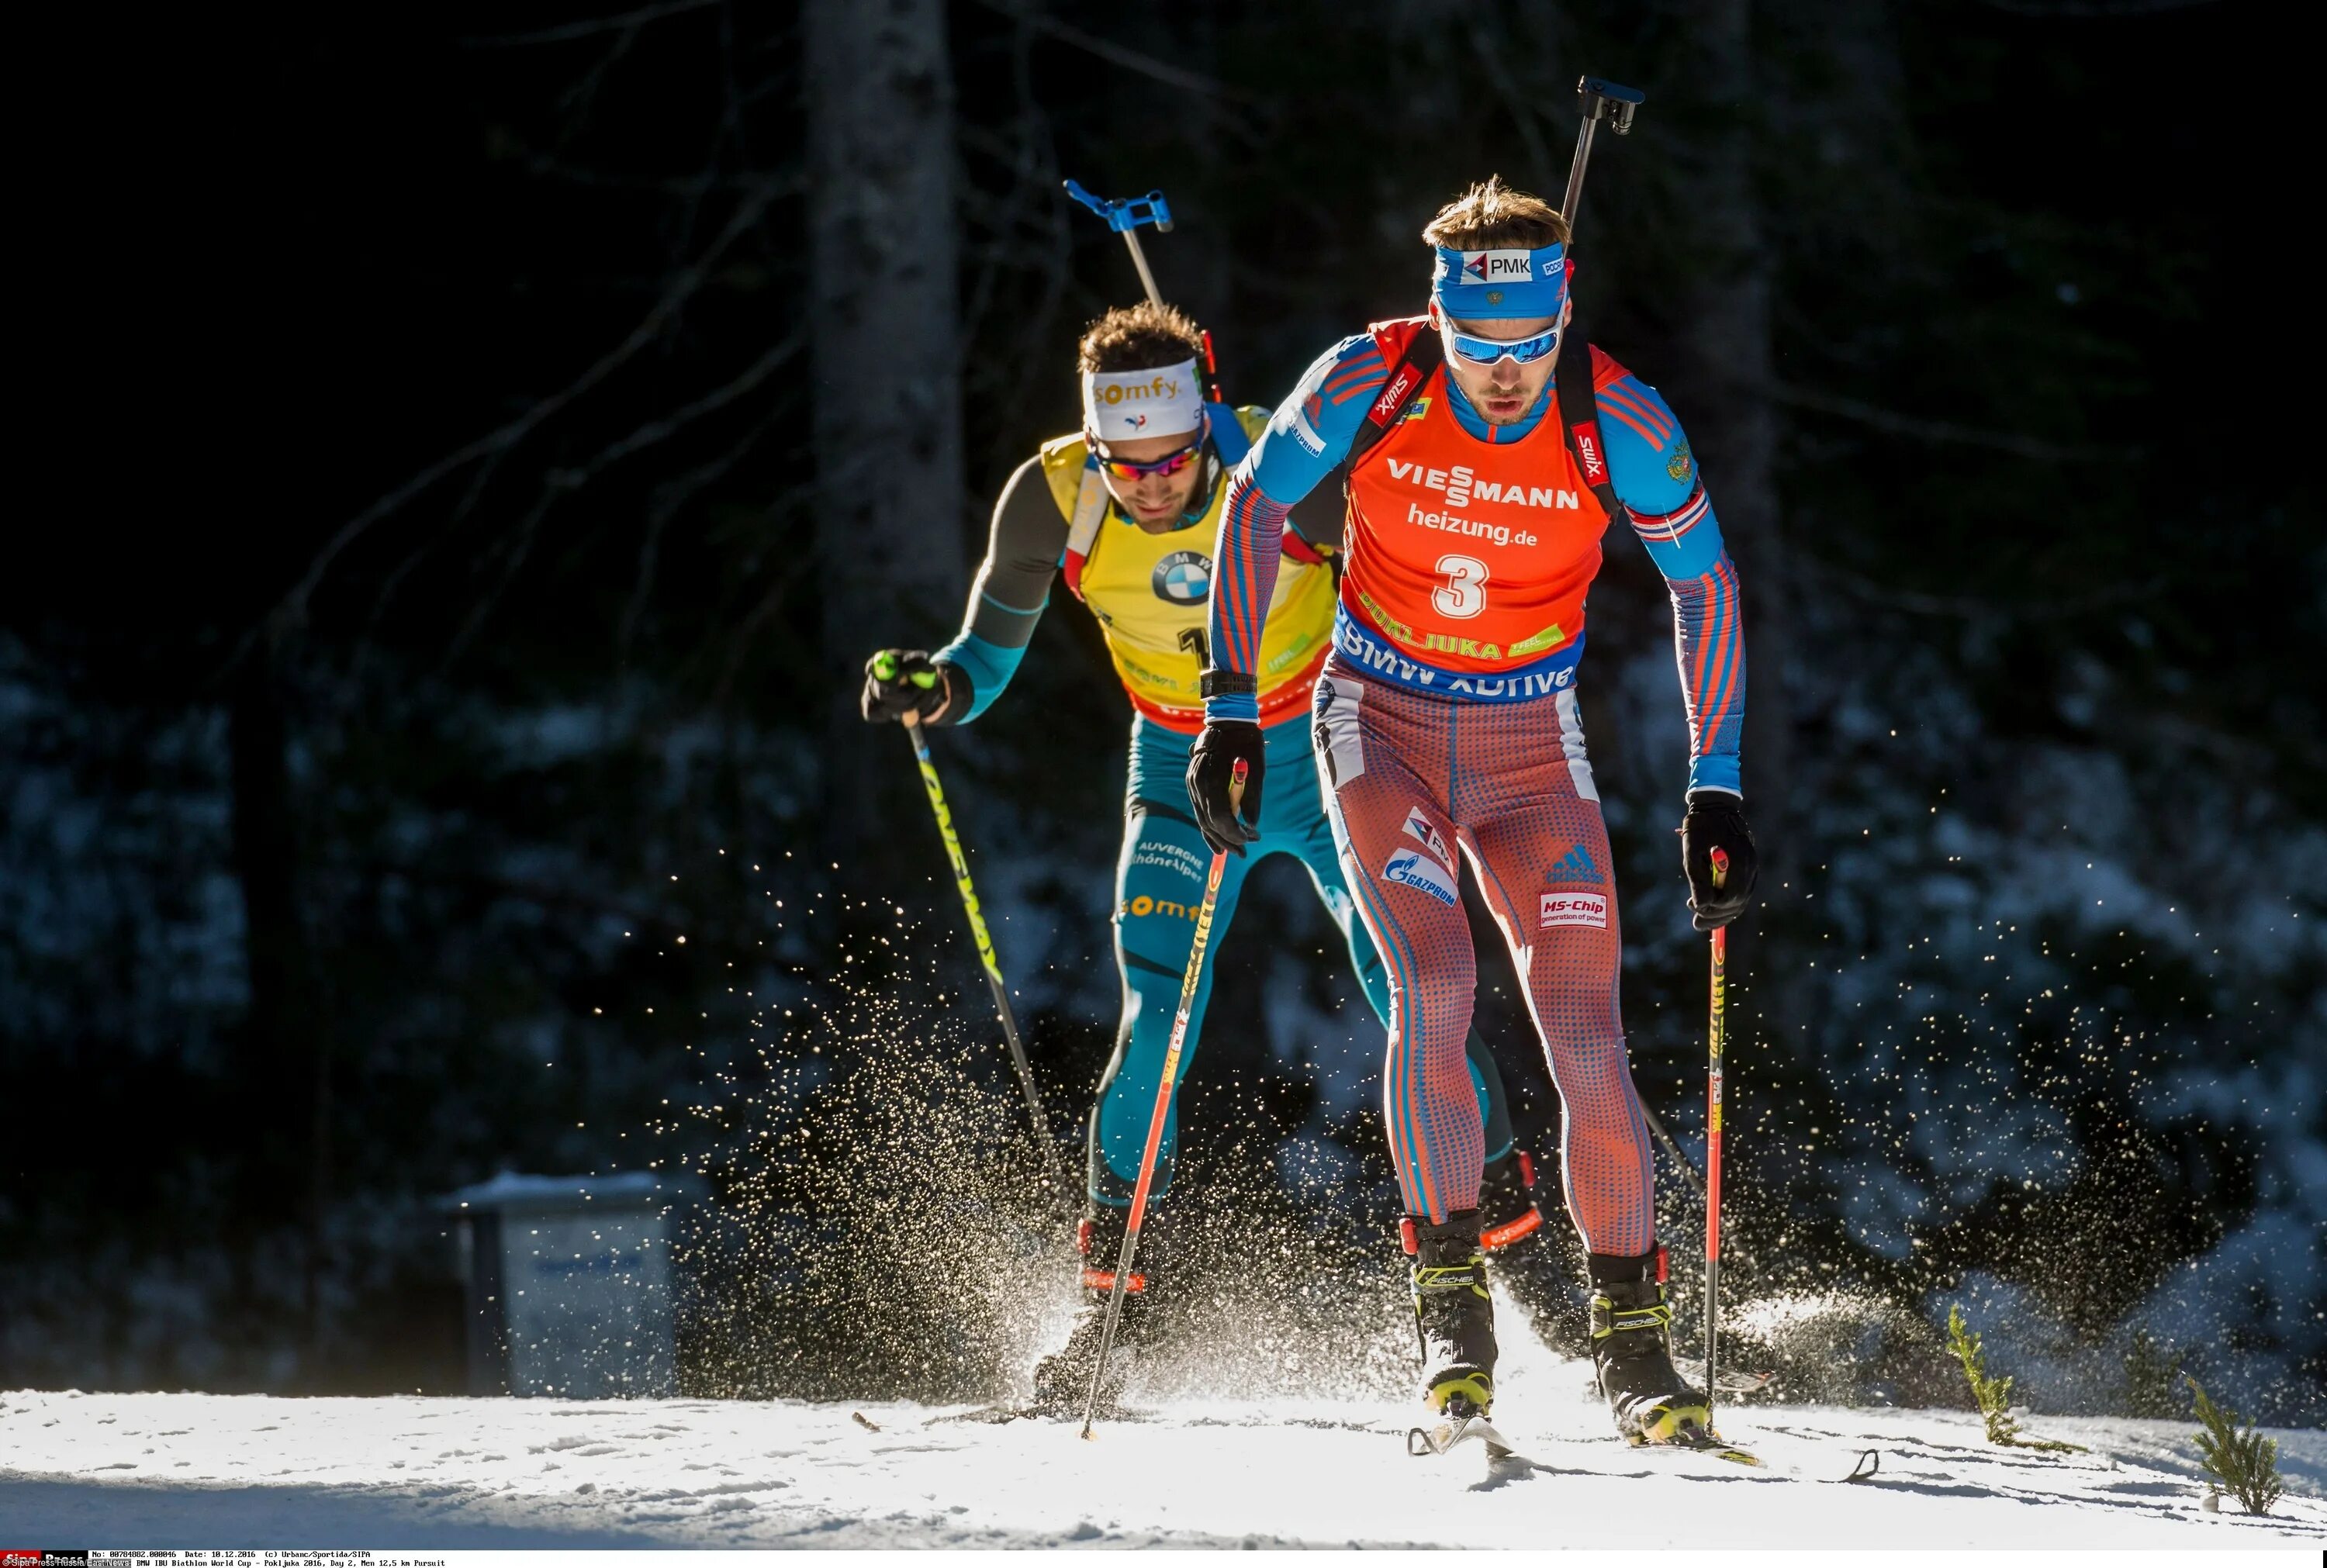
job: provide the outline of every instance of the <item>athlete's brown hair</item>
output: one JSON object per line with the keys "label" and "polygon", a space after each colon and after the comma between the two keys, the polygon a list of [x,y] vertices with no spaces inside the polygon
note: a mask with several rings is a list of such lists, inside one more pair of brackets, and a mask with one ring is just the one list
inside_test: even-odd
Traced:
{"label": "athlete's brown hair", "polygon": [[1192,318],[1177,308],[1144,300],[1134,305],[1111,309],[1087,328],[1079,342],[1078,371],[1107,372],[1160,369],[1203,358],[1201,330]]}
{"label": "athlete's brown hair", "polygon": [[1498,175],[1492,175],[1440,210],[1421,234],[1426,243],[1456,250],[1533,249],[1566,242],[1570,229],[1563,214],[1541,198],[1504,185]]}

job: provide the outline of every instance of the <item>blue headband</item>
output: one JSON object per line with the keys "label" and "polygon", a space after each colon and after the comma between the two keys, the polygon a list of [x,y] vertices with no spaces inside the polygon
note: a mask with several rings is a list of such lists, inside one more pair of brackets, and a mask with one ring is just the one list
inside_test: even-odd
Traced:
{"label": "blue headband", "polygon": [[1537,249],[1456,250],[1438,246],[1432,284],[1432,295],[1445,314],[1458,319],[1501,320],[1558,316],[1566,300],[1567,291],[1564,247],[1557,244]]}

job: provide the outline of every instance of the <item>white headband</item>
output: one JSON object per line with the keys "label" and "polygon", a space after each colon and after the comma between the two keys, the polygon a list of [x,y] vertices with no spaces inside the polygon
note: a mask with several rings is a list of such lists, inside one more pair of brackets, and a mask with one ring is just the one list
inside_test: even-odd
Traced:
{"label": "white headband", "polygon": [[1102,442],[1188,434],[1203,427],[1202,397],[1193,359],[1176,365],[1149,370],[1084,372],[1080,379],[1086,427]]}

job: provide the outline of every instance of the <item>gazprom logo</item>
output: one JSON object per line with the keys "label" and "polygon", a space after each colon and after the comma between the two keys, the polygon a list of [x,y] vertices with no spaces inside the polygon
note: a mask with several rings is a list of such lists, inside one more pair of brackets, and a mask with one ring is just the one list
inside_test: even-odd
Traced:
{"label": "gazprom logo", "polygon": [[1458,901],[1459,894],[1453,879],[1445,870],[1416,851],[1400,850],[1391,855],[1383,867],[1382,880],[1415,888],[1444,905],[1451,908]]}

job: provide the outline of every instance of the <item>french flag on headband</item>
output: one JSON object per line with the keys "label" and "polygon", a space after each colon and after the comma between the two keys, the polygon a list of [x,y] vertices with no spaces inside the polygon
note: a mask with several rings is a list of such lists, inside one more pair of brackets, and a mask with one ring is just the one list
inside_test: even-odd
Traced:
{"label": "french flag on headband", "polygon": [[1566,301],[1568,270],[1563,245],[1531,249],[1515,248],[1465,250],[1437,247],[1432,283],[1432,294],[1446,315],[1468,320],[1504,320],[1556,316]]}

